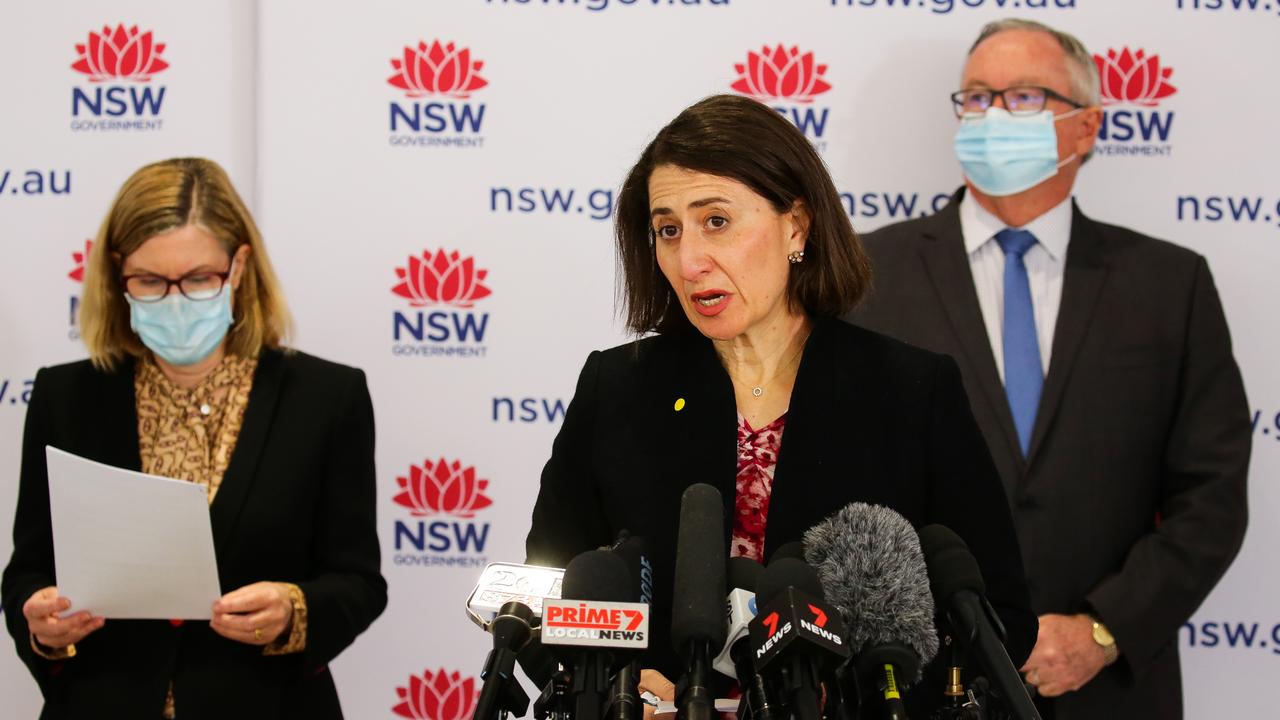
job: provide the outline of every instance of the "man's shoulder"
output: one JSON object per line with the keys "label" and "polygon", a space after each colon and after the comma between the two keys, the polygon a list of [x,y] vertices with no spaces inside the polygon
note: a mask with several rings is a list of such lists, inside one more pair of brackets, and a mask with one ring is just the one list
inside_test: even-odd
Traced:
{"label": "man's shoulder", "polygon": [[[878,248],[920,241],[930,237],[934,237],[940,232],[944,231],[949,223],[953,222],[952,217],[935,215],[901,221],[889,224],[860,235],[862,242],[869,248]],[[959,229],[957,221],[955,228],[958,233]]]}
{"label": "man's shoulder", "polygon": [[1166,240],[1154,237],[1124,226],[1103,222],[1080,215],[1086,224],[1084,231],[1092,234],[1100,239],[1108,255],[1121,260],[1136,262],[1146,265],[1170,265],[1187,267],[1197,265],[1202,259],[1201,255],[1193,250]]}

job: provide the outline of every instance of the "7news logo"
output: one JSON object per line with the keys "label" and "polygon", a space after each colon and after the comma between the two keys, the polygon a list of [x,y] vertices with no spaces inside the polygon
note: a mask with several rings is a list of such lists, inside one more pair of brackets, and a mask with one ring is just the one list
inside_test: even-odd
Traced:
{"label": "7news logo", "polygon": [[486,104],[471,100],[471,94],[487,86],[488,82],[481,74],[484,65],[483,61],[473,59],[469,48],[437,39],[430,42],[420,41],[414,46],[404,46],[401,56],[390,61],[395,73],[386,80],[388,84],[403,91],[406,100],[392,101],[389,106],[390,145],[400,147],[449,147],[478,148],[483,146],[482,127],[486,110]]}
{"label": "7news logo", "polygon": [[478,513],[490,507],[494,502],[485,494],[490,480],[480,478],[474,466],[466,466],[458,460],[449,461],[442,457],[435,461],[428,459],[420,465],[411,465],[405,475],[396,478],[401,491],[392,499],[396,504],[409,511],[409,520],[397,519],[394,523],[394,563],[400,565],[436,567],[443,566],[481,568],[488,562],[483,555],[492,525],[475,519]]}
{"label": "7news logo", "polygon": [[76,131],[152,131],[162,129],[163,120],[160,116],[167,87],[152,82],[154,77],[168,68],[169,64],[162,56],[166,48],[166,43],[155,42],[152,30],[141,31],[136,24],[128,28],[122,23],[113,28],[105,24],[100,31],[91,31],[85,43],[74,45],[78,56],[70,68],[86,77],[89,85],[72,87],[72,113],[71,130]]}
{"label": "7news logo", "polygon": [[831,108],[814,106],[815,99],[833,88],[824,76],[829,66],[815,62],[814,52],[802,52],[798,46],[787,48],[781,43],[773,48],[765,46],[759,51],[748,51],[746,62],[733,65],[739,77],[729,86],[735,91],[766,104],[797,126],[819,151],[826,149],[825,132]]}

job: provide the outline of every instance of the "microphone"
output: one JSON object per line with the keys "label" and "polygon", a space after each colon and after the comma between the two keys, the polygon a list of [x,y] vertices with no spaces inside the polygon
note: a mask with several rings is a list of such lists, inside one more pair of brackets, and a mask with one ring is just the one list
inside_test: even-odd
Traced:
{"label": "microphone", "polygon": [[707,484],[693,484],[682,494],[674,578],[671,636],[674,648],[685,663],[686,674],[677,685],[677,720],[715,720],[714,696],[709,685],[712,647],[722,647],[726,638],[722,601],[725,596],[726,552],[722,496],[716,488]]}
{"label": "microphone", "polygon": [[824,602],[824,592],[816,571],[804,562],[793,558],[784,558],[771,563],[759,580],[757,598],[760,603],[760,613],[749,623],[756,670],[782,689],[792,712],[798,720],[816,720],[820,715],[819,677],[849,657],[849,648],[844,639],[843,623],[836,610]]}
{"label": "microphone", "polygon": [[936,657],[939,642],[934,624],[934,604],[919,538],[907,520],[889,508],[854,502],[804,533],[806,554],[817,570],[830,602],[837,607],[847,626],[849,644],[857,654],[856,668],[863,677],[871,677],[881,692],[885,718],[903,720],[907,717],[900,691],[920,680],[922,666]]}
{"label": "microphone", "polygon": [[541,618],[543,601],[547,598],[560,598],[563,569],[521,564],[497,562],[486,565],[467,601],[467,615],[483,629],[488,630],[490,624],[508,602],[516,601],[530,608],[535,619]]}
{"label": "microphone", "polygon": [[726,600],[728,614],[727,623],[726,641],[722,649],[713,661],[712,668],[727,676],[738,680],[744,685],[751,672],[744,676],[739,667],[736,655],[744,654],[745,650],[738,650],[749,645],[748,630],[750,621],[757,615],[756,590],[758,579],[765,569],[758,562],[744,557],[729,558],[727,569],[729,591]]}
{"label": "microphone", "polygon": [[[482,629],[490,631],[491,625],[506,604],[515,601],[532,610],[533,620],[529,623],[536,626],[541,617],[544,600],[560,598],[564,573],[562,569],[530,565],[500,562],[487,564],[467,601],[467,615]],[[516,661],[536,687],[542,688],[548,685],[559,670],[559,665],[543,646],[535,632],[522,648],[517,649]]]}
{"label": "microphone", "polygon": [[[611,550],[622,558],[628,567],[634,591],[630,600],[651,605],[654,591],[654,573],[643,538],[631,535],[625,528]],[[640,720],[643,716],[643,707],[638,688],[640,669],[638,660],[632,660],[621,667],[616,673],[605,710],[609,720]]]}
{"label": "microphone", "polygon": [[976,657],[999,693],[1005,700],[1012,716],[1018,720],[1041,720],[1038,713],[1001,641],[1004,628],[984,595],[985,585],[977,561],[959,536],[947,527],[935,524],[921,529],[920,535],[932,593],[938,604],[947,607],[946,616],[955,639]]}
{"label": "microphone", "polygon": [[518,650],[522,650],[533,634],[532,623],[534,619],[533,611],[526,605],[517,601],[505,603],[490,625],[494,647],[487,657],[481,676],[483,682],[474,713],[474,720],[487,720],[498,717],[498,712],[508,712],[522,717],[528,708],[529,698],[513,675]]}
{"label": "microphone", "polygon": [[713,662],[713,669],[737,680],[742,691],[737,717],[757,720],[785,720],[771,700],[768,686],[763,676],[756,672],[749,632],[750,621],[756,617],[757,610],[755,589],[764,570],[760,563],[746,557],[733,557],[728,560],[728,585],[731,589],[727,598],[728,614],[727,639],[722,650]]}
{"label": "microphone", "polygon": [[799,540],[786,542],[777,548],[769,559],[769,563],[771,564],[781,559],[790,558],[805,561],[805,547],[803,542]]}
{"label": "microphone", "polygon": [[574,696],[574,720],[599,720],[612,675],[634,652],[648,648],[649,605],[627,601],[633,596],[633,587],[626,563],[619,555],[609,551],[596,550],[579,554],[566,566],[561,599],[545,601],[541,633],[543,645],[554,645],[562,663],[573,668],[571,692]]}

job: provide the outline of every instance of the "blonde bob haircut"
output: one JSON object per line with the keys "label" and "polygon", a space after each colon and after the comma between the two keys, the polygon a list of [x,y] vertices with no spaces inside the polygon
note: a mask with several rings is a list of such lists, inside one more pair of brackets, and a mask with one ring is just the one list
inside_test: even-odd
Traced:
{"label": "blonde bob haircut", "polygon": [[228,353],[253,358],[264,348],[279,348],[290,334],[291,320],[277,279],[264,248],[261,234],[224,170],[215,162],[201,158],[176,158],[150,164],[136,171],[120,188],[91,248],[86,268],[79,320],[81,333],[94,366],[108,371],[127,355],[143,358],[148,351],[130,326],[130,313],[121,281],[123,259],[154,237],[193,224],[217,238],[230,256],[246,243],[251,248],[233,300],[233,324],[226,339]]}

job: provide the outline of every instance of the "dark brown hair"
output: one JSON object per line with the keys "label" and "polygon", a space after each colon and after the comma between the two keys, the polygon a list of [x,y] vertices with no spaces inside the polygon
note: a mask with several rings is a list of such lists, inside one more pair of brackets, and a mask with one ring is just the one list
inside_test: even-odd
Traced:
{"label": "dark brown hair", "polygon": [[739,181],[768,201],[777,213],[787,212],[800,200],[809,212],[810,222],[803,263],[792,265],[786,290],[790,306],[813,315],[841,316],[851,310],[871,287],[870,265],[822,159],[798,129],[772,109],[752,99],[734,95],[714,95],[687,108],[657,134],[627,176],[619,196],[615,228],[618,249],[619,293],[628,328],[636,333],[669,332],[691,326],[674,291],[660,271],[652,242],[648,184],[654,169],[665,164]]}

